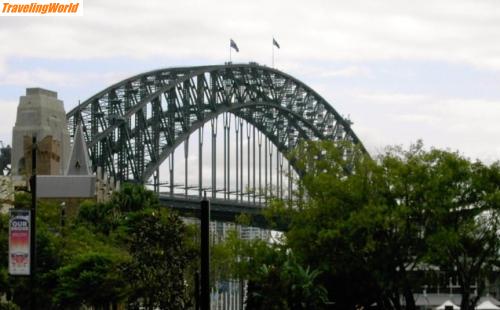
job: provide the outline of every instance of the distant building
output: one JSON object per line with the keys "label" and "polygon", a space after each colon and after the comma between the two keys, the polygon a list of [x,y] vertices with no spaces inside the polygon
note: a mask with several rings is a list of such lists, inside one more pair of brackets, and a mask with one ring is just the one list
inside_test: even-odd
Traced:
{"label": "distant building", "polygon": [[[65,168],[65,175],[43,175],[37,176],[37,196],[45,198],[92,198],[96,196],[96,176],[92,174],[90,167],[90,163],[82,126],[80,124],[76,130],[69,162]],[[49,160],[44,158],[42,152],[39,152],[43,162]],[[37,165],[38,174],[40,172]]]}
{"label": "distant building", "polygon": [[70,137],[66,120],[66,115],[62,101],[58,99],[56,92],[39,88],[26,88],[26,96],[21,96],[17,112],[16,122],[13,131],[11,164],[13,177],[22,177],[31,174],[31,137],[36,134],[39,150],[37,162],[37,168],[38,174],[45,175],[62,175],[67,167],[70,151]]}
{"label": "distant building", "polygon": [[88,149],[84,137],[84,130],[82,126],[76,126],[73,145],[70,144],[70,137],[63,102],[57,98],[57,92],[38,88],[26,88],[26,96],[21,96],[17,112],[16,122],[13,131],[11,165],[11,173],[14,187],[19,188],[26,187],[28,178],[31,174],[32,137],[37,136],[37,194],[39,198],[59,199],[61,200],[95,198],[99,201],[107,201],[113,192],[119,189],[119,182],[115,182],[113,178],[102,173],[99,168],[96,175],[92,172],[88,153]]}

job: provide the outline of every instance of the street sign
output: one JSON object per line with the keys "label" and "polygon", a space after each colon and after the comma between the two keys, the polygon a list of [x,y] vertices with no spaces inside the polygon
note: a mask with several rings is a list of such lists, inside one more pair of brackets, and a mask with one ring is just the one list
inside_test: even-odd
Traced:
{"label": "street sign", "polygon": [[30,221],[30,211],[23,209],[10,209],[9,230],[9,275],[30,275],[30,262],[31,258],[30,247],[30,227],[31,229]]}

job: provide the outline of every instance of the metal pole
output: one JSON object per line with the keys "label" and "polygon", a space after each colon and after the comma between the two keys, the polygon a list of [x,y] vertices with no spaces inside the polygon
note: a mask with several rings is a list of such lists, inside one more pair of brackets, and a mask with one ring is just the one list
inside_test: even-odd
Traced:
{"label": "metal pole", "polygon": [[273,41],[272,48],[272,68],[274,68],[274,43]]}
{"label": "metal pole", "polygon": [[227,129],[226,118],[226,113],[224,113],[222,117],[223,117],[223,129],[224,133],[223,140],[223,187],[223,195],[224,199],[227,199],[227,165],[226,167],[227,161],[227,155],[226,151],[227,143],[227,132],[226,127]]}
{"label": "metal pole", "polygon": [[258,183],[259,191],[259,205],[261,202],[262,195],[261,176],[261,167],[262,163],[261,159],[262,135],[259,131],[258,133],[258,146],[259,164],[259,173],[258,171],[259,179]]}
{"label": "metal pole", "polygon": [[227,196],[229,200],[230,198],[230,191],[231,193],[230,187],[231,189],[230,180],[230,154],[231,156],[230,147],[230,138],[231,118],[231,114],[228,113],[227,116],[227,192],[228,190]]}
{"label": "metal pole", "polygon": [[199,310],[200,308],[200,276],[199,272],[195,272],[194,277],[194,288],[195,310]]}
{"label": "metal pole", "polygon": [[236,116],[235,118],[235,125],[236,145],[236,201],[238,201],[239,193],[239,181],[238,183],[239,177],[239,148],[238,150],[239,142],[239,120]]}
{"label": "metal pole", "polygon": [[32,136],[32,173],[30,185],[32,194],[30,218],[31,223],[30,244],[31,259],[30,262],[30,307],[32,309],[36,309],[36,296],[35,292],[36,270],[36,211],[37,189],[37,167],[36,163],[37,155],[36,157],[37,147],[37,141],[36,134]]}
{"label": "metal pole", "polygon": [[289,158],[287,162],[288,166],[288,198],[291,203],[292,197],[292,184],[293,180],[292,175],[290,163]]}
{"label": "metal pole", "polygon": [[240,162],[240,181],[241,197],[241,201],[243,201],[244,190],[243,187],[243,121],[244,120],[240,119]]}
{"label": "metal pole", "polygon": [[280,196],[280,194],[279,189],[280,191],[279,167],[280,160],[279,155],[280,154],[277,148],[276,150],[276,185],[276,198],[279,198]]}
{"label": "metal pole", "polygon": [[155,193],[159,194],[160,184],[160,171],[158,167],[155,171],[154,178],[154,189]]}
{"label": "metal pole", "polygon": [[211,169],[212,175],[212,198],[216,198],[216,147],[217,127],[217,118],[213,118],[211,121],[212,137],[212,165]]}
{"label": "metal pole", "polygon": [[283,199],[283,156],[284,155],[280,154],[280,199]]}
{"label": "metal pole", "polygon": [[210,258],[209,239],[210,230],[209,232],[210,224],[210,203],[206,196],[206,192],[205,195],[201,202],[201,267],[201,310],[210,310],[210,282],[209,278],[210,270]]}
{"label": "metal pole", "polygon": [[249,203],[250,201],[250,158],[250,138],[251,136],[250,125],[247,121],[247,186],[248,190],[247,197]]}
{"label": "metal pole", "polygon": [[270,188],[270,196],[274,195],[273,194],[272,189],[272,180],[273,182],[272,173],[272,150],[273,146],[270,142],[269,149],[269,163],[270,165],[269,170],[270,174],[269,178]]}
{"label": "metal pole", "polygon": [[198,155],[199,159],[199,169],[198,173],[199,179],[199,196],[201,199],[202,195],[202,157],[203,153],[202,151],[203,143],[204,125],[202,125],[199,129],[199,151]]}
{"label": "metal pole", "polygon": [[66,216],[66,203],[64,202],[63,201],[60,205],[60,223],[61,229],[64,228],[65,224]]}
{"label": "metal pole", "polygon": [[173,171],[174,163],[174,154],[175,150],[174,149],[170,155],[169,162],[170,186],[170,194],[173,195],[174,193],[174,175]]}
{"label": "metal pole", "polygon": [[265,168],[264,175],[265,179],[264,186],[264,194],[266,204],[267,202],[267,162],[268,144],[268,140],[266,136],[265,138],[264,144],[265,146],[264,154],[265,164]]}
{"label": "metal pole", "polygon": [[188,162],[189,144],[189,135],[186,140],[184,142],[184,150],[185,168],[185,196],[189,195],[188,194]]}
{"label": "metal pole", "polygon": [[255,153],[256,149],[255,130],[256,130],[254,125],[253,128],[253,134],[252,132],[253,138],[252,136],[253,140],[253,202],[255,205],[256,199],[256,180],[255,175],[256,177],[255,157],[256,159]]}

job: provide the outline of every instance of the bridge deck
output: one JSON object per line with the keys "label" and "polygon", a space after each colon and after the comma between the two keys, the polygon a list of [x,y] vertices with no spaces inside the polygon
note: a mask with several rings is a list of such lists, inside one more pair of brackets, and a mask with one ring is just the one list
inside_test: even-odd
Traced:
{"label": "bridge deck", "polygon": [[[234,222],[242,214],[250,216],[251,226],[263,228],[269,228],[269,224],[265,217],[263,216],[262,211],[265,206],[257,204],[221,199],[209,199],[211,204],[211,219],[213,220],[227,222]],[[172,195],[168,193],[160,193],[159,198],[162,205],[175,209],[182,215],[192,216],[199,218],[200,216],[200,202],[201,198],[198,196],[188,196],[180,194],[176,194]]]}

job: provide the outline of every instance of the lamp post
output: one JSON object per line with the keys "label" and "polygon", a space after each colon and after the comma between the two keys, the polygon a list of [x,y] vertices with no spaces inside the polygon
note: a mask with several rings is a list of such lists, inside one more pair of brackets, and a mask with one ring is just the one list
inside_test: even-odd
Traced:
{"label": "lamp post", "polygon": [[210,211],[210,203],[206,197],[206,191],[204,197],[201,202],[201,258],[201,296],[200,300],[201,310],[210,310],[210,279],[209,281],[210,265],[209,261],[210,259],[209,245]]}
{"label": "lamp post", "polygon": [[34,291],[35,290],[36,270],[36,203],[37,195],[36,166],[36,162],[37,142],[36,133],[32,137],[32,171],[30,181],[30,187],[32,195],[30,218],[31,225],[30,236],[31,243],[30,241],[30,293],[30,309],[36,309],[36,295]]}
{"label": "lamp post", "polygon": [[60,210],[60,223],[61,229],[63,229],[65,225],[66,211],[66,202],[62,202],[60,205],[61,209]]}

